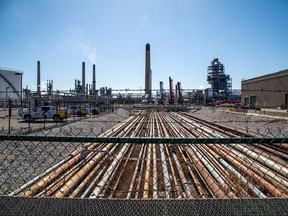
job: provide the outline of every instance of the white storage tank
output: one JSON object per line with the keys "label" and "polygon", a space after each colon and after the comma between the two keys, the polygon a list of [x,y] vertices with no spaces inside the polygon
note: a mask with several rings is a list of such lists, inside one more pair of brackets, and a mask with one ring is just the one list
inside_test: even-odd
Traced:
{"label": "white storage tank", "polygon": [[22,97],[21,98],[22,92],[22,80],[23,72],[18,70],[13,69],[1,68],[0,69],[0,103],[2,104],[6,104],[6,103],[9,98],[13,101],[16,102],[20,102]]}

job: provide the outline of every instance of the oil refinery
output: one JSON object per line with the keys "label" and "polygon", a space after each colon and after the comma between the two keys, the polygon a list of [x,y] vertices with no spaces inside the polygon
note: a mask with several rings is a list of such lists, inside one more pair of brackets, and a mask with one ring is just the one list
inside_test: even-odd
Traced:
{"label": "oil refinery", "polygon": [[[41,89],[41,62],[37,60],[37,91],[33,92],[27,87],[22,89],[22,77],[24,73],[18,70],[0,69],[0,115],[1,119],[0,140],[0,206],[5,206],[3,216],[12,209],[16,215],[22,215],[21,209],[29,207],[28,212],[32,210],[38,214],[44,209],[50,215],[63,214],[66,208],[63,203],[67,202],[71,211],[71,206],[77,206],[80,215],[86,214],[87,206],[94,211],[90,215],[115,215],[126,215],[123,209],[130,205],[132,209],[138,205],[146,209],[142,211],[151,215],[167,215],[166,208],[172,203],[170,207],[176,215],[188,214],[200,210],[196,203],[203,206],[206,202],[213,203],[214,207],[204,207],[197,215],[206,215],[219,209],[232,216],[235,209],[243,208],[253,214],[255,210],[266,213],[265,205],[280,215],[286,211],[288,194],[288,139],[288,111],[288,74],[286,70],[247,80],[242,80],[242,89],[238,91],[232,90],[232,77],[225,73],[225,68],[218,58],[213,58],[211,64],[207,66],[207,81],[211,88],[195,90],[181,84],[181,80],[173,80],[173,74],[158,81],[160,88],[152,89],[153,77],[151,59],[151,47],[148,42],[145,47],[144,93],[138,90],[128,89],[117,90],[110,87],[100,87],[96,85],[96,64],[89,68],[82,62],[81,80],[75,78],[74,88],[67,90],[54,90],[53,80],[47,80],[47,89]],[[156,213],[151,210],[151,206],[161,203]],[[92,82],[87,84],[87,74],[92,77]],[[182,204],[189,201],[188,205],[183,209]],[[118,207],[119,202],[123,204],[123,208]]]}
{"label": "oil refinery", "polygon": [[[67,90],[64,89],[55,91],[53,85],[53,80],[47,80],[47,89],[41,89],[41,66],[40,61],[37,61],[37,92],[32,92],[26,84],[26,88],[22,87],[23,72],[15,70],[1,70],[0,77],[0,103],[2,107],[7,103],[8,98],[14,101],[14,104],[22,104],[32,98],[40,102],[49,100],[60,101],[64,100],[68,102],[82,101],[85,100],[89,102],[93,101],[99,103],[115,103],[119,104],[126,103],[170,104],[188,104],[195,103],[204,105],[219,100],[240,100],[240,92],[232,94],[232,85],[230,76],[225,74],[224,65],[220,62],[218,58],[214,58],[208,68],[208,73],[207,80],[211,87],[203,91],[194,89],[189,86],[182,87],[181,80],[176,82],[175,87],[173,84],[173,77],[171,76],[159,81],[159,89],[152,89],[152,80],[153,76],[151,66],[151,48],[148,42],[145,47],[145,60],[144,93],[141,94],[141,90],[129,89],[116,90],[109,87],[100,87],[96,88],[96,66],[93,64],[92,70],[86,68],[85,62],[82,62],[82,70],[81,74],[82,80],[75,78],[74,88]],[[89,71],[91,71],[92,83],[86,83],[86,73],[90,75]],[[164,86],[168,86],[168,89],[164,89]]]}

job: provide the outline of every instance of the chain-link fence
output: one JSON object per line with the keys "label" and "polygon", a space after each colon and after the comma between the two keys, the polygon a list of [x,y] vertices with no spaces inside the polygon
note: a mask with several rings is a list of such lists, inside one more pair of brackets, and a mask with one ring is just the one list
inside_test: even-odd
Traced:
{"label": "chain-link fence", "polygon": [[261,116],[257,113],[242,113],[214,108],[185,107],[181,109],[177,106],[122,106],[97,115],[73,116],[61,122],[56,122],[45,119],[26,122],[12,113],[11,118],[1,115],[0,148],[0,215],[157,215],[287,215],[288,177],[288,139],[288,121],[284,118],[269,118]]}
{"label": "chain-link fence", "polygon": [[118,111],[114,114],[92,118],[87,118],[69,124],[57,125],[47,130],[36,130],[24,135],[13,130],[7,135],[4,130],[1,136],[0,157],[0,191],[1,195],[51,197],[105,198],[128,199],[153,199],[182,198],[186,199],[197,198],[262,198],[277,197],[288,198],[288,153],[288,141],[285,130],[278,129],[278,133],[268,130],[267,134],[256,131],[207,120],[190,112],[136,111]]}

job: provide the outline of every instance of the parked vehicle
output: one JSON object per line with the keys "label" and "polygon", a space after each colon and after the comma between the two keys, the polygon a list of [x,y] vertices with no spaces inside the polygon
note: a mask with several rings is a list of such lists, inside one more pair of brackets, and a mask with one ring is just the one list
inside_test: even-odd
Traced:
{"label": "parked vehicle", "polygon": [[99,106],[84,106],[89,113],[92,113],[92,115],[99,115],[102,110],[101,109]]}
{"label": "parked vehicle", "polygon": [[44,107],[31,109],[26,110],[22,110],[20,114],[23,119],[28,122],[29,121],[35,120],[38,119],[52,119],[56,122],[62,120],[66,118],[68,118],[68,114],[67,110],[58,109],[58,111],[55,107],[51,106],[42,106]]}
{"label": "parked vehicle", "polygon": [[256,106],[252,104],[248,104],[250,105],[245,105],[241,106],[241,109],[246,109],[257,110],[261,110],[261,108]]}
{"label": "parked vehicle", "polygon": [[87,109],[87,108],[84,107],[72,106],[70,107],[69,107],[68,111],[69,115],[76,115],[80,117],[81,116],[85,116],[89,113]]}

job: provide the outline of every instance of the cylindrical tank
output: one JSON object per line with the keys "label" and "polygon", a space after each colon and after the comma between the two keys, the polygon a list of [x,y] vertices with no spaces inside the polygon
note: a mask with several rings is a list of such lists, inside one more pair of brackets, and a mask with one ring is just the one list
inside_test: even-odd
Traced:
{"label": "cylindrical tank", "polygon": [[22,80],[23,72],[18,70],[13,69],[1,68],[0,69],[0,99],[1,103],[6,102],[9,98],[12,100],[21,100],[22,90]]}

